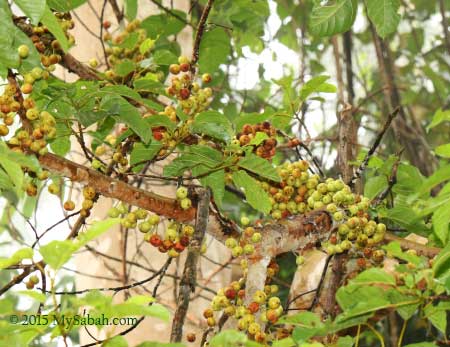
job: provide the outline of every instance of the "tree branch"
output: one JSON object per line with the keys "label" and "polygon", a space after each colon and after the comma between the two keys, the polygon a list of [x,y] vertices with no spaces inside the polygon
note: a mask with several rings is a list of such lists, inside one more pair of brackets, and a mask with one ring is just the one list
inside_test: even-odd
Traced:
{"label": "tree branch", "polygon": [[202,189],[199,193],[199,201],[197,211],[195,231],[192,240],[190,244],[183,274],[180,284],[180,290],[178,298],[178,305],[173,319],[170,342],[181,342],[183,327],[190,301],[190,294],[195,292],[197,275],[197,265],[200,254],[201,247],[205,234],[208,222],[210,197],[210,191],[207,189]]}
{"label": "tree branch", "polygon": [[192,66],[196,64],[199,58],[199,52],[201,40],[203,35],[206,24],[206,21],[213,4],[214,0],[208,0],[208,1],[203,10],[197,29],[193,48],[193,52],[191,62]]}

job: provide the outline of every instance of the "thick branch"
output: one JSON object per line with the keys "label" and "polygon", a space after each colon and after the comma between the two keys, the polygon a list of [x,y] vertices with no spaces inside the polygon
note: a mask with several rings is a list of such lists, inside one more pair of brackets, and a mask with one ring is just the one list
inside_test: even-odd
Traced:
{"label": "thick branch", "polygon": [[171,342],[180,342],[182,338],[183,327],[189,305],[190,298],[190,294],[195,292],[197,275],[197,265],[200,255],[201,248],[207,227],[209,213],[210,193],[208,189],[202,189],[199,193],[199,201],[197,211],[195,230],[192,240],[189,246],[188,254],[186,260],[183,275],[180,284],[180,292],[178,298],[178,303],[176,311],[174,315],[171,334]]}
{"label": "thick branch", "polygon": [[175,219],[179,221],[191,221],[194,217],[195,213],[195,209],[182,210],[176,201],[144,190],[133,187],[123,182],[105,175],[99,172],[53,154],[47,154],[39,157],[39,161],[42,166],[51,172],[59,174],[68,178],[74,182],[79,182],[94,187],[96,192],[104,196],[117,199],[153,212],[166,217]]}

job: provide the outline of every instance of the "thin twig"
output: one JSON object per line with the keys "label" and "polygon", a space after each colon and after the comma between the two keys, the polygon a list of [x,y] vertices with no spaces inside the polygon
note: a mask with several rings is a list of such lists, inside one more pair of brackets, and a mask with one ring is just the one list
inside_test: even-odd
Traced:
{"label": "thin twig", "polygon": [[192,65],[196,64],[199,58],[199,52],[201,40],[203,35],[209,13],[212,7],[214,0],[208,0],[208,1],[204,8],[199,22],[197,28],[194,44],[193,48],[193,52],[191,61]]}
{"label": "thin twig", "polygon": [[371,147],[367,153],[364,159],[360,165],[354,173],[351,179],[348,183],[352,187],[356,181],[361,175],[365,169],[370,159],[380,144],[382,139],[384,135],[388,129],[391,123],[399,111],[399,107],[397,107],[389,114],[387,119],[382,129],[375,140]]}

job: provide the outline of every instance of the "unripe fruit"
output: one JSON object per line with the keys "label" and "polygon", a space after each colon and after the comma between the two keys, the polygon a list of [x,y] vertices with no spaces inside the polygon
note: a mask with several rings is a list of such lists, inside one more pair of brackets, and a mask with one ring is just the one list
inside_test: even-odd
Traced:
{"label": "unripe fruit", "polygon": [[148,213],[146,210],[142,209],[137,209],[135,212],[136,218],[139,219],[145,219],[147,217]]}
{"label": "unripe fruit", "polygon": [[232,255],[233,257],[237,257],[241,256],[243,252],[243,248],[240,246],[237,246],[233,247],[232,251]]}
{"label": "unripe fruit", "polygon": [[29,47],[26,45],[20,45],[18,48],[18,53],[20,57],[24,59],[28,57],[29,53]]}
{"label": "unripe fruit", "polygon": [[256,232],[252,235],[251,240],[253,243],[257,243],[261,241],[262,237],[261,233],[257,232]]}
{"label": "unripe fruit", "polygon": [[202,75],[202,82],[205,83],[210,83],[212,79],[212,76],[208,73],[206,73]]}
{"label": "unripe fruit", "polygon": [[180,56],[178,59],[178,63],[181,64],[189,63],[189,59],[185,56]]}
{"label": "unripe fruit", "polygon": [[140,223],[138,226],[139,230],[143,233],[146,233],[151,230],[152,226],[148,221],[147,221]]}
{"label": "unripe fruit", "polygon": [[254,301],[259,304],[264,304],[266,300],[266,294],[262,291],[261,290],[257,290],[254,295],[253,298]]}
{"label": "unripe fruit", "polygon": [[190,208],[191,208],[192,204],[191,200],[189,198],[185,198],[180,201],[180,205],[182,209],[186,210]]}
{"label": "unripe fruit", "polygon": [[98,62],[97,59],[93,58],[89,60],[89,66],[93,68],[96,68],[98,66]]}
{"label": "unripe fruit", "polygon": [[29,196],[36,196],[37,192],[37,188],[35,184],[29,183],[26,188],[26,194]]}
{"label": "unripe fruit", "polygon": [[207,325],[210,327],[214,327],[216,323],[215,319],[213,318],[215,317],[210,317],[208,318],[207,319]]}
{"label": "unripe fruit", "polygon": [[181,200],[186,198],[188,194],[188,192],[187,188],[183,187],[179,187],[176,192],[176,197]]}
{"label": "unripe fruit", "polygon": [[246,226],[250,223],[250,221],[248,217],[244,216],[242,216],[240,220],[241,224],[241,225]]}
{"label": "unripe fruit", "polygon": [[235,238],[229,237],[231,238],[227,238],[225,242],[226,247],[232,249],[237,246],[237,240]]}
{"label": "unripe fruit", "polygon": [[71,211],[75,209],[75,203],[73,201],[69,200],[65,202],[63,206],[66,211]]}
{"label": "unripe fruit", "polygon": [[33,289],[35,284],[33,282],[29,281],[27,282],[26,283],[26,288],[30,290]]}
{"label": "unripe fruit", "polygon": [[254,322],[250,324],[248,328],[248,332],[252,335],[254,335],[261,331],[259,330],[261,329],[259,324],[255,322]]}
{"label": "unripe fruit", "polygon": [[57,184],[53,183],[48,186],[48,191],[52,194],[56,195],[59,194],[60,190],[59,186]]}
{"label": "unripe fruit", "polygon": [[83,188],[83,197],[86,199],[90,200],[94,199],[95,195],[96,195],[95,190],[93,187],[87,186]]}
{"label": "unripe fruit", "polygon": [[82,208],[86,210],[88,210],[92,208],[94,203],[93,200],[87,199],[85,199],[82,203]]}
{"label": "unripe fruit", "polygon": [[108,216],[111,218],[115,218],[119,217],[120,213],[120,211],[115,207],[113,207],[108,210]]}
{"label": "unripe fruit", "polygon": [[148,220],[150,224],[155,225],[157,225],[160,221],[160,217],[157,215],[151,215]]}
{"label": "unripe fruit", "polygon": [[30,94],[32,92],[33,88],[32,84],[28,83],[24,83],[21,87],[21,90],[23,94]]}
{"label": "unripe fruit", "polygon": [[271,297],[268,301],[268,307],[271,309],[275,309],[279,307],[280,307],[281,303],[280,299],[278,297],[274,296],[275,297]]}
{"label": "unripe fruit", "polygon": [[344,216],[342,212],[340,211],[338,211],[333,214],[333,219],[336,221],[340,221],[342,220]]}
{"label": "unripe fruit", "polygon": [[301,266],[299,265],[303,265],[305,261],[305,257],[300,255],[296,257],[296,265]]}
{"label": "unripe fruit", "polygon": [[34,284],[35,284],[39,283],[39,279],[36,275],[32,275],[31,277],[30,275],[29,281],[33,283]]}
{"label": "unripe fruit", "polygon": [[253,245],[249,244],[245,245],[243,250],[246,255],[250,255],[254,253],[254,249],[255,250]]}
{"label": "unripe fruit", "polygon": [[9,131],[9,129],[6,125],[2,124],[0,124],[0,136],[4,136],[8,135]]}

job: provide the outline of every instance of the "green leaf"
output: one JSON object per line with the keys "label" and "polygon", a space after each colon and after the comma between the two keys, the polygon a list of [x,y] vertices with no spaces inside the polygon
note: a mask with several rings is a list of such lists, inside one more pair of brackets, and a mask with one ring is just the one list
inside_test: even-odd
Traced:
{"label": "green leaf", "polygon": [[181,343],[167,343],[151,341],[146,341],[134,347],[185,347],[187,346]]}
{"label": "green leaf", "polygon": [[126,16],[128,20],[132,20],[136,18],[138,7],[138,1],[136,0],[125,0],[125,16]]}
{"label": "green leaf", "polygon": [[312,93],[316,92],[335,93],[337,88],[333,85],[325,82],[331,77],[324,75],[316,76],[307,81],[301,88],[299,96],[301,101],[305,101]]}
{"label": "green leaf", "polygon": [[134,82],[134,88],[140,91],[144,91],[154,93],[158,93],[162,92],[164,87],[162,83],[156,80],[149,78],[139,78],[141,79],[136,79]]}
{"label": "green leaf", "polygon": [[433,274],[434,278],[439,279],[444,279],[448,277],[450,278],[450,244],[449,242],[444,249],[442,249],[433,263]]}
{"label": "green leaf", "polygon": [[439,304],[435,306],[431,304],[425,307],[424,312],[427,319],[431,322],[433,326],[445,335],[446,334],[447,320],[447,314],[446,310],[449,308],[444,309],[440,307],[441,304],[445,304],[444,302],[440,302]]}
{"label": "green leaf", "polygon": [[149,131],[147,122],[142,117],[138,110],[124,99],[124,98],[116,96],[111,96],[102,100],[101,108],[111,115],[115,115],[121,121],[129,125],[132,130],[142,139],[145,144],[149,143],[152,137],[152,133],[153,132]]}
{"label": "green leaf", "polygon": [[[397,289],[390,289],[387,294],[389,299],[392,304],[399,305],[396,309],[397,313],[405,320],[407,320],[411,318],[417,310],[420,304],[420,302],[416,296],[408,295],[400,293]],[[418,301],[415,303],[408,304],[403,306],[402,303],[409,302],[413,301]]]}
{"label": "green leaf", "polygon": [[432,216],[432,220],[433,228],[435,234],[444,246],[449,239],[449,234],[450,212],[450,208],[449,204],[444,204],[435,210]]}
{"label": "green leaf", "polygon": [[352,347],[354,342],[353,343],[354,339],[352,336],[340,336],[337,342],[337,347]]}
{"label": "green leaf", "polygon": [[214,171],[208,175],[199,179],[202,186],[211,188],[215,202],[219,208],[222,206],[222,201],[224,197],[225,191],[225,172],[222,168],[222,170],[218,170]]}
{"label": "green leaf", "polygon": [[391,255],[399,259],[404,260],[413,264],[417,266],[422,262],[421,258],[418,256],[410,254],[407,253],[402,251],[401,247],[399,242],[395,241],[388,243],[388,245],[382,246],[383,249]]}
{"label": "green leaf", "polygon": [[19,192],[22,188],[24,176],[23,172],[20,165],[14,161],[8,158],[4,157],[0,157],[0,167],[2,167],[8,175],[11,182],[17,194],[19,193]]}
{"label": "green leaf", "polygon": [[107,231],[113,226],[119,223],[120,219],[116,218],[114,219],[107,219],[93,224],[86,232],[80,233],[77,239],[73,240],[67,240],[63,241],[55,240],[45,245],[40,247],[40,252],[45,262],[50,265],[53,269],[57,270],[71,258],[72,254],[84,246],[90,241]]}
{"label": "green leaf", "polygon": [[450,158],[450,143],[448,144],[441,145],[435,148],[435,153],[440,156],[446,158]]}
{"label": "green leaf", "polygon": [[[134,165],[138,163],[143,163],[152,160],[162,147],[161,143],[155,140],[153,140],[147,145],[140,143],[135,143],[131,152],[130,157],[130,165]],[[139,171],[142,167],[143,164],[135,167],[133,170],[135,172]]]}
{"label": "green leaf", "polygon": [[312,34],[320,37],[327,36],[331,36],[338,33],[342,33],[350,29],[356,17],[357,9],[357,0],[337,0],[330,4],[323,5],[319,2],[316,2],[313,7],[310,19],[309,27]]}
{"label": "green leaf", "polygon": [[155,114],[157,115],[151,115],[151,116],[144,119],[147,123],[150,129],[156,127],[165,127],[167,130],[172,131],[176,128],[176,124],[170,120],[167,116],[163,115]]}
{"label": "green leaf", "polygon": [[126,76],[135,70],[136,66],[134,62],[128,59],[124,59],[124,60],[115,66],[115,73],[119,76],[123,77]]}
{"label": "green leaf", "polygon": [[374,285],[375,284],[385,284],[395,286],[396,282],[395,278],[391,275],[387,273],[381,268],[371,268],[366,270],[359,274],[355,278],[351,280],[351,283],[356,284]]}
{"label": "green leaf", "polygon": [[41,18],[41,21],[49,30],[55,37],[59,42],[64,52],[67,52],[69,48],[69,44],[64,32],[63,31],[57,20],[55,16],[48,7],[47,5]]}
{"label": "green leaf", "polygon": [[49,7],[59,12],[68,12],[80,6],[86,2],[88,0],[47,0],[47,3]]}
{"label": "green leaf", "polygon": [[171,35],[175,35],[181,31],[185,27],[186,13],[182,11],[178,10],[171,10],[177,17],[171,15],[163,14],[156,15],[150,16],[141,22],[141,27],[147,31],[147,36],[153,38],[160,36],[162,37],[166,37]]}
{"label": "green leaf", "polygon": [[445,181],[450,180],[450,165],[446,165],[437,170],[430,176],[426,179],[425,180],[419,190],[419,194],[421,195],[428,192],[437,185]]}
{"label": "green leaf", "polygon": [[398,25],[400,21],[400,16],[398,12],[400,5],[400,0],[368,0],[366,4],[367,4],[367,10],[369,18],[373,23],[379,36],[383,38],[396,31]]}
{"label": "green leaf", "polygon": [[423,341],[425,342],[415,343],[402,346],[404,347],[438,347],[438,345],[433,342],[427,342]]}
{"label": "green leaf", "polygon": [[210,136],[214,138],[228,143],[233,135],[233,131],[231,123],[226,116],[216,111],[206,111],[202,112],[195,117],[194,121],[191,126],[192,131],[196,133],[203,134]]}
{"label": "green leaf", "polygon": [[247,201],[251,206],[257,210],[267,214],[269,213],[272,207],[268,194],[259,186],[257,181],[246,173],[245,171],[240,170],[233,173],[232,178],[235,186],[239,189],[243,190]]}
{"label": "green leaf", "polygon": [[443,122],[448,121],[450,121],[450,109],[448,110],[446,110],[438,109],[435,113],[431,122],[427,127],[427,131],[430,129],[435,127]]}
{"label": "green leaf", "polygon": [[126,340],[123,336],[117,335],[119,336],[115,336],[110,339],[106,340],[103,344],[102,342],[102,347],[128,347],[128,344]]}
{"label": "green leaf", "polygon": [[373,199],[384,190],[387,186],[387,180],[385,176],[374,176],[376,177],[372,177],[367,180],[364,186],[364,196],[370,199]]}
{"label": "green leaf", "polygon": [[258,175],[261,177],[266,178],[275,182],[280,182],[281,180],[275,168],[266,160],[258,156],[251,153],[247,153],[245,157],[239,160],[238,165],[239,167],[249,171]]}
{"label": "green leaf", "polygon": [[20,296],[27,296],[41,303],[45,303],[46,299],[47,299],[46,295],[42,293],[37,291],[27,290],[22,290],[24,291],[18,291],[13,293]]}
{"label": "green leaf", "polygon": [[9,258],[0,258],[0,269],[4,269],[10,266],[17,264],[23,260],[24,259],[32,259],[33,255],[33,251],[32,249],[28,247],[29,248],[23,248],[17,251]]}
{"label": "green leaf", "polygon": [[37,25],[39,22],[44,12],[46,4],[46,0],[14,0],[14,1],[18,6],[25,14],[26,16],[30,18],[31,22],[33,25]]}
{"label": "green leaf", "polygon": [[219,27],[217,27],[204,33],[201,42],[199,52],[199,61],[198,61],[200,72],[204,72],[213,73],[218,69],[220,65],[226,63],[229,55],[231,46],[230,42],[230,38],[224,30]]}
{"label": "green leaf", "polygon": [[275,347],[293,347],[297,346],[297,343],[290,337],[288,337],[283,339],[274,341],[272,346]]}
{"label": "green leaf", "polygon": [[140,44],[139,49],[140,53],[143,54],[147,53],[148,52],[153,48],[155,44],[155,40],[153,40],[149,38],[147,38]]}
{"label": "green leaf", "polygon": [[223,158],[220,152],[207,146],[197,145],[192,145],[187,148],[187,151],[164,167],[163,171],[163,175],[167,177],[177,177],[182,175],[187,170],[192,170],[196,168],[196,175],[201,174],[205,174],[213,171],[217,167],[222,164]]}
{"label": "green leaf", "polygon": [[152,57],[155,64],[157,64],[161,66],[173,64],[177,63],[178,59],[177,56],[170,51],[168,50],[159,50],[155,51]]}
{"label": "green leaf", "polygon": [[269,138],[269,137],[266,133],[262,132],[258,132],[254,135],[256,136],[251,140],[249,144],[252,145],[256,146],[260,145],[263,141]]}
{"label": "green leaf", "polygon": [[245,334],[236,330],[224,330],[213,337],[209,342],[209,347],[230,347],[235,346],[256,347],[261,345],[255,342],[250,340]]}

